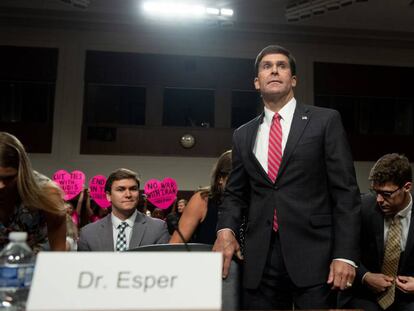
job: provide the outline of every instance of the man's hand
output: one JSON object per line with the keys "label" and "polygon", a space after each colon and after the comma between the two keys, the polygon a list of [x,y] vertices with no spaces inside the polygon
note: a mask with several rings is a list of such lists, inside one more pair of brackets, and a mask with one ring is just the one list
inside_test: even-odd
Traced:
{"label": "man's hand", "polygon": [[345,262],[338,260],[333,260],[330,266],[330,272],[328,278],[327,283],[332,285],[332,289],[339,289],[343,290],[351,286],[354,280],[356,272],[353,266]]}
{"label": "man's hand", "polygon": [[414,277],[406,276],[397,276],[396,281],[395,279],[396,285],[396,287],[405,293],[414,294]]}
{"label": "man's hand", "polygon": [[231,262],[233,256],[236,252],[236,256],[240,259],[242,259],[239,243],[237,241],[232,231],[227,229],[225,229],[218,232],[216,241],[213,247],[213,251],[217,252],[221,252],[223,255],[223,270],[222,275],[225,279],[228,275]]}
{"label": "man's hand", "polygon": [[377,294],[381,293],[387,290],[392,284],[394,279],[392,277],[379,273],[375,273],[367,272],[364,277],[363,281],[368,287],[372,291]]}

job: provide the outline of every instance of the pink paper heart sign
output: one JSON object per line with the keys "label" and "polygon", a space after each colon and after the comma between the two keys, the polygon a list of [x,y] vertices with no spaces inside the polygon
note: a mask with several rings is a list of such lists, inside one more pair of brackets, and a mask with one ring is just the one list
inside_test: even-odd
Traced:
{"label": "pink paper heart sign", "polygon": [[96,175],[90,179],[89,184],[90,195],[93,200],[102,208],[105,209],[112,205],[111,204],[106,198],[105,190],[104,189],[106,181],[106,177],[102,175]]}
{"label": "pink paper heart sign", "polygon": [[69,173],[64,170],[59,170],[54,173],[52,178],[55,183],[57,183],[64,192],[65,193],[64,200],[70,200],[77,196],[83,189],[85,181],[85,175],[82,171],[76,170]]}
{"label": "pink paper heart sign", "polygon": [[148,201],[158,208],[162,209],[166,209],[171,206],[172,203],[176,200],[178,188],[177,190],[177,184],[175,180],[171,178],[165,178],[162,182],[155,179],[148,180],[144,187],[144,191],[147,197]]}

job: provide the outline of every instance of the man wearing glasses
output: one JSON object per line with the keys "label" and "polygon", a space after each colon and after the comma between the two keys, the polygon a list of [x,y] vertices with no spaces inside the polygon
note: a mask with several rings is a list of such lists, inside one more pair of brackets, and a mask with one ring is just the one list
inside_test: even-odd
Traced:
{"label": "man wearing glasses", "polygon": [[394,153],[385,155],[378,160],[371,170],[369,177],[371,184],[371,193],[362,196],[361,251],[361,262],[357,272],[355,285],[352,289],[353,297],[347,307],[369,310],[414,310],[414,223],[412,217],[412,169],[408,160],[405,156]]}

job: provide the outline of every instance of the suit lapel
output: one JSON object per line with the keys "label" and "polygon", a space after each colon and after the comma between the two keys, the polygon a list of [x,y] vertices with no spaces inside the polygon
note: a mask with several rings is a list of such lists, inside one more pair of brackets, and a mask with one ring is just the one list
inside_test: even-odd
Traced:
{"label": "suit lapel", "polygon": [[374,210],[373,217],[373,231],[375,235],[376,241],[378,263],[379,269],[381,269],[384,255],[384,217],[376,201],[375,200],[375,205],[373,209]]}
{"label": "suit lapel", "polygon": [[414,244],[414,213],[412,209],[411,214],[411,216],[410,225],[407,237],[406,247],[405,248],[404,255],[403,259],[401,263],[401,268],[403,268],[405,264],[406,261],[407,260],[405,259],[410,257],[410,253],[412,252]]}
{"label": "suit lapel", "polygon": [[137,212],[137,215],[135,219],[134,225],[132,229],[132,232],[129,245],[129,249],[132,249],[141,245],[142,240],[146,229],[146,223],[145,216],[139,212]]}
{"label": "suit lapel", "polygon": [[114,251],[114,245],[113,228],[111,218],[111,213],[106,216],[104,220],[101,224],[101,231],[99,235],[103,238],[99,241],[101,241],[101,245],[100,249],[103,251]]}
{"label": "suit lapel", "polygon": [[268,176],[267,172],[265,171],[260,163],[256,157],[254,153],[254,147],[256,140],[259,126],[263,121],[264,115],[264,111],[262,114],[258,116],[253,124],[247,133],[247,144],[249,147],[249,152],[250,158],[253,163],[256,167],[257,169],[256,171],[260,173],[263,177],[265,179],[270,183],[272,183],[272,182]]}
{"label": "suit lapel", "polygon": [[308,123],[310,118],[310,113],[308,109],[304,106],[297,103],[297,105],[294,113],[290,130],[285,149],[283,153],[282,160],[278,173],[277,180],[278,180],[285,169],[289,160],[289,159],[292,154]]}

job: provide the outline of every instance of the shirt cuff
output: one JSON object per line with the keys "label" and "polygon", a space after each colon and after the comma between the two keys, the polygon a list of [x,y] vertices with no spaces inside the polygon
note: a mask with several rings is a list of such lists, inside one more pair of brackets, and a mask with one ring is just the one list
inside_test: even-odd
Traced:
{"label": "shirt cuff", "polygon": [[361,283],[364,284],[365,280],[366,277],[369,272],[366,272],[363,276],[361,280]]}
{"label": "shirt cuff", "polygon": [[344,262],[349,264],[355,268],[359,268],[358,267],[355,263],[355,262],[352,261],[347,259],[340,258],[336,258],[333,260],[336,260]]}
{"label": "shirt cuff", "polygon": [[229,231],[235,236],[236,236],[233,230],[229,228],[224,228],[222,229],[221,229],[217,231],[217,235],[222,231],[226,231],[224,230]]}

